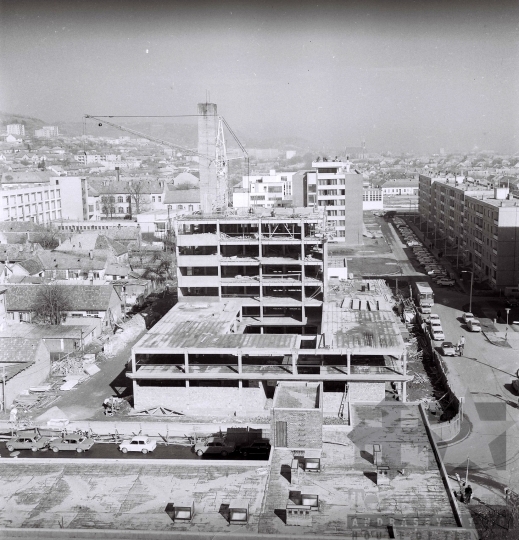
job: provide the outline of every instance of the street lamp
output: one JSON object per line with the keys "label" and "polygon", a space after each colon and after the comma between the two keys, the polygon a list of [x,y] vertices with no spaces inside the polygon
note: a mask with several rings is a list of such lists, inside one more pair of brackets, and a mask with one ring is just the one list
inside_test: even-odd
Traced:
{"label": "street lamp", "polygon": [[509,319],[509,313],[511,308],[505,308],[506,314],[506,323],[505,338],[505,342],[507,342],[508,325]]}
{"label": "street lamp", "polygon": [[462,271],[462,273],[470,273],[471,275],[470,293],[469,300],[469,312],[472,313],[472,294],[473,290],[474,272],[472,271]]}

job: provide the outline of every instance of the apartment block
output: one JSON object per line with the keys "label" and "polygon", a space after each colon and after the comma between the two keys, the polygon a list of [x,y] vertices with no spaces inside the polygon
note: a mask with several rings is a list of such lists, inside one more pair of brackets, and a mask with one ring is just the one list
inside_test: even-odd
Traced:
{"label": "apartment block", "polygon": [[22,124],[11,124],[7,125],[7,133],[8,135],[21,136],[25,136],[25,126]]}
{"label": "apartment block", "polygon": [[282,205],[282,201],[292,201],[292,177],[297,173],[293,172],[278,172],[271,170],[268,175],[259,175],[243,176],[242,183],[240,187],[234,189],[233,196],[233,208],[258,206],[270,208]]}
{"label": "apartment block", "polygon": [[59,130],[58,126],[43,126],[41,129],[35,130],[34,135],[35,133],[35,137],[40,138],[49,138],[58,137],[59,135]]}
{"label": "apartment block", "polygon": [[419,181],[419,215],[427,222],[427,230],[433,230],[441,238],[446,238],[450,245],[458,247],[460,259],[473,268],[475,279],[488,282],[491,287],[497,290],[517,286],[519,280],[519,199],[515,199],[506,187],[482,185],[475,181],[469,181],[463,177],[451,178],[439,177],[434,179],[420,174]]}
{"label": "apartment block", "polygon": [[318,206],[325,209],[329,225],[335,229],[335,235],[332,241],[353,245],[362,244],[363,224],[363,176],[354,172],[349,172],[350,163],[341,161],[315,161],[312,165],[316,171],[308,174],[308,180],[310,185],[316,184],[316,201]]}

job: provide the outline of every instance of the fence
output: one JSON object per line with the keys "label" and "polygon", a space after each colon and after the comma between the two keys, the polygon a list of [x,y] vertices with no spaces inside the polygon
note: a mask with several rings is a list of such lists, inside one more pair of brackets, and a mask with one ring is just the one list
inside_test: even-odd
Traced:
{"label": "fence", "polygon": [[434,350],[431,338],[425,330],[425,336],[428,348],[431,354],[433,362],[438,374],[440,381],[447,391],[447,395],[449,402],[453,403],[457,411],[455,416],[451,420],[437,424],[430,425],[431,431],[443,442],[450,441],[459,434],[461,429],[462,413],[461,403],[459,399],[450,387],[448,376],[440,354]]}

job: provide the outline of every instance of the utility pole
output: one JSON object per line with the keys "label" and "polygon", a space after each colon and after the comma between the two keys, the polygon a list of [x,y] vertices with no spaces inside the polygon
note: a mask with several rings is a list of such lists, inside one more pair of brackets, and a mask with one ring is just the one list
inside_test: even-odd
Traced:
{"label": "utility pole", "polygon": [[3,410],[5,413],[6,409],[6,379],[5,366],[2,366],[2,385],[3,395],[2,404]]}

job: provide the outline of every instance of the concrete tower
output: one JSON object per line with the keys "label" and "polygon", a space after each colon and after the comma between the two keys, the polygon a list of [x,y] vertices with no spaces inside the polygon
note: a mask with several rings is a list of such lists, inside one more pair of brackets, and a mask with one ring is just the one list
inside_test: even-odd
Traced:
{"label": "concrete tower", "polygon": [[199,159],[200,191],[201,195],[201,210],[205,213],[212,213],[221,201],[218,186],[216,154],[218,127],[217,105],[212,103],[198,103],[198,153],[202,155]]}

